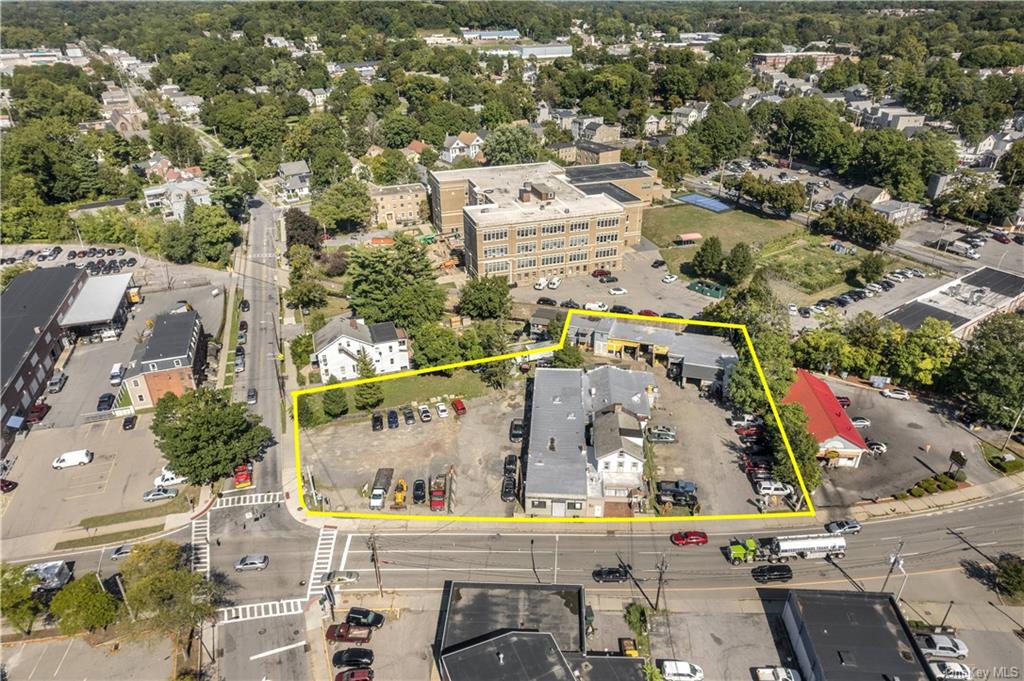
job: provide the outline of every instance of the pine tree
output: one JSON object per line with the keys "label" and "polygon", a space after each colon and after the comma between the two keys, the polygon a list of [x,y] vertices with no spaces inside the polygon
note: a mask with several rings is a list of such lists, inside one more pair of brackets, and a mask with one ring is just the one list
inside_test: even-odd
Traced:
{"label": "pine tree", "polygon": [[[348,401],[346,392],[343,389],[338,388],[326,391],[322,395],[322,399],[324,412],[328,417],[335,418],[342,416],[348,412]],[[337,378],[331,375],[327,384],[331,385],[339,383]]]}
{"label": "pine tree", "polygon": [[717,236],[712,236],[705,240],[695,255],[692,262],[693,267],[697,274],[702,277],[715,277],[720,271],[724,257],[721,242]]}
{"label": "pine tree", "polygon": [[[355,408],[360,411],[369,411],[383,402],[383,391],[379,382],[371,381],[360,385],[355,388],[354,401]],[[361,350],[357,358],[357,370],[360,380],[376,377],[376,371],[372,361],[366,353]]]}

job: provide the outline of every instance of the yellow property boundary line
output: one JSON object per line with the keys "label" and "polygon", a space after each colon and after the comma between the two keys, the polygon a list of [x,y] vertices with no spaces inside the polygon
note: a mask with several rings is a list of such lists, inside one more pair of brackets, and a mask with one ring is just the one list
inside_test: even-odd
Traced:
{"label": "yellow property boundary line", "polygon": [[298,398],[303,395],[356,386],[370,382],[394,380],[414,376],[555,351],[564,347],[573,315],[609,317],[641,321],[647,323],[654,321],[684,325],[726,328],[741,331],[750,352],[799,484],[807,510],[764,514],[758,513],[686,516],[661,516],[638,518],[583,517],[579,518],[555,517],[527,517],[513,518],[494,516],[447,515],[441,516],[360,512],[332,512],[312,510],[305,504],[302,475],[296,475],[299,506],[311,516],[335,518],[418,521],[422,522],[455,521],[483,523],[631,523],[732,520],[804,517],[815,517],[816,513],[781,420],[776,403],[771,393],[750,336],[745,325],[685,319],[680,320],[661,317],[657,318],[631,314],[569,310],[558,344],[479,359],[399,372],[380,376],[297,390],[291,393],[296,472],[301,472],[300,435],[298,420]]}

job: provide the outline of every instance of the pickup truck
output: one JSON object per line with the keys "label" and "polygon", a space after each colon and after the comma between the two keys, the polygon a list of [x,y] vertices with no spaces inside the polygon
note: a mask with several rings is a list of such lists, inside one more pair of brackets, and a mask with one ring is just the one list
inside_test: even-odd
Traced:
{"label": "pickup truck", "polygon": [[659,481],[657,487],[659,493],[669,495],[695,495],[697,491],[697,485],[693,482],[685,480],[670,480],[666,481]]}
{"label": "pickup truck", "polygon": [[800,673],[795,670],[782,667],[762,667],[754,670],[755,677],[759,681],[801,681]]}
{"label": "pickup truck", "polygon": [[356,645],[361,645],[370,641],[372,636],[372,629],[369,627],[363,627],[351,625],[347,623],[330,625],[325,635],[326,641],[333,645],[340,643],[352,643]]}

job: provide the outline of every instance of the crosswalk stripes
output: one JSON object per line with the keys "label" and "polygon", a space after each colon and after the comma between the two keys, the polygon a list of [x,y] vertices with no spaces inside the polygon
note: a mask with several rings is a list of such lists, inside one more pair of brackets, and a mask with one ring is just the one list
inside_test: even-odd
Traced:
{"label": "crosswalk stripes", "polygon": [[326,526],[321,529],[318,539],[308,585],[307,599],[322,591],[323,584],[322,579],[323,574],[331,569],[332,560],[337,538],[337,527]]}
{"label": "crosswalk stripes", "polygon": [[208,580],[210,576],[210,548],[209,544],[210,526],[210,516],[207,512],[202,517],[192,520],[191,527],[192,565],[194,571],[202,573]]}
{"label": "crosswalk stripes", "polygon": [[277,503],[283,500],[283,492],[273,492],[271,493],[259,493],[239,495],[233,495],[223,496],[218,499],[213,508],[215,509],[251,505],[257,505]]}
{"label": "crosswalk stripes", "polygon": [[304,599],[290,599],[285,600],[226,607],[217,610],[217,625],[260,619],[300,614],[303,609]]}

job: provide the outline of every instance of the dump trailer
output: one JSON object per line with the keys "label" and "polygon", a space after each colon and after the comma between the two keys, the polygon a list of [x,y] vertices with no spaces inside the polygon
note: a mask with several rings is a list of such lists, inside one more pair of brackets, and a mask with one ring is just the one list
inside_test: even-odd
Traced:
{"label": "dump trailer", "polygon": [[442,474],[438,474],[432,479],[430,490],[430,511],[445,511],[446,499],[446,477]]}
{"label": "dump trailer", "polygon": [[767,561],[771,563],[784,562],[795,559],[806,558],[844,558],[846,549],[846,537],[829,534],[814,534],[772,538],[733,540],[729,548],[730,561],[734,566],[743,563]]}
{"label": "dump trailer", "polygon": [[393,475],[393,468],[382,468],[377,470],[371,490],[370,496],[369,507],[372,510],[379,510],[383,509],[388,492],[390,488]]}

